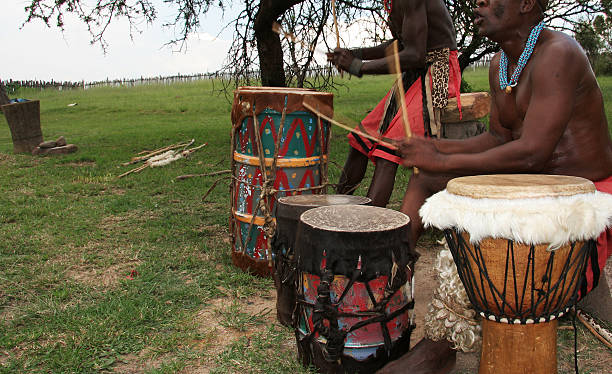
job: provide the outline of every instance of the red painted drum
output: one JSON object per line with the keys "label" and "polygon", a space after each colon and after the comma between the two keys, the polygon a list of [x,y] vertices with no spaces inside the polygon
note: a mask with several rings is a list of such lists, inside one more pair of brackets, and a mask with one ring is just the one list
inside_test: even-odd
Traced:
{"label": "red painted drum", "polygon": [[293,326],[292,319],[296,304],[295,286],[296,276],[295,240],[299,221],[301,214],[310,209],[323,206],[338,205],[368,205],[372,200],[366,197],[349,195],[298,195],[282,197],[277,200],[275,215],[276,219],[276,231],[272,241],[272,251],[274,259],[274,279],[277,292],[277,317],[279,322],[286,326]]}
{"label": "red painted drum", "polygon": [[333,94],[306,89],[261,87],[240,87],[235,91],[232,112],[232,168],[230,233],[232,242],[232,259],[234,264],[244,270],[262,276],[271,276],[273,272],[273,258],[269,242],[274,230],[274,207],[277,197],[293,195],[323,193],[327,182],[327,160],[330,125],[304,108],[303,104],[306,100],[326,116],[333,116]]}
{"label": "red painted drum", "polygon": [[412,274],[414,259],[409,257],[408,244],[409,218],[400,212],[378,207],[355,205],[334,205],[311,209],[301,215],[295,246],[297,259],[297,305],[295,330],[299,357],[304,365],[314,365],[321,373],[372,373],[409,350],[413,311]]}

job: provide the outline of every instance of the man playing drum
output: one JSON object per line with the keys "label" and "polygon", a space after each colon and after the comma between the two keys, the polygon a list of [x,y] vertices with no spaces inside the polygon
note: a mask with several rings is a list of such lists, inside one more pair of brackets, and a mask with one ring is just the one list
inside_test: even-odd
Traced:
{"label": "man playing drum", "polygon": [[[406,140],[401,146],[402,166],[417,167],[421,172],[411,177],[401,208],[411,219],[411,233],[410,244],[413,249],[424,228],[418,211],[427,197],[444,189],[449,180],[458,176],[501,173],[557,174],[583,177],[593,181],[599,190],[612,193],[612,143],[604,110],[602,94],[585,53],[577,42],[565,34],[548,29],[542,22],[548,0],[476,0],[475,16],[479,34],[499,44],[502,50],[492,60],[489,73],[490,89],[492,99],[489,131],[476,137],[464,140],[445,140],[416,137]],[[380,371],[386,373],[404,372],[410,367],[412,373],[442,373],[451,371],[455,358],[451,347],[459,345],[450,338],[455,332],[447,331],[439,342],[425,338],[408,354],[386,366]],[[581,289],[581,297],[591,290],[612,249],[612,236],[610,229],[598,238],[599,259],[587,265],[587,285]],[[426,331],[426,336],[439,340],[441,333],[431,334]],[[599,289],[608,288],[602,275]]]}
{"label": "man playing drum", "polygon": [[[407,90],[405,95],[408,114],[413,134],[423,136],[434,136],[440,133],[440,112],[448,103],[448,98],[458,96],[461,80],[461,75],[457,58],[456,36],[452,21],[443,0],[384,0],[385,8],[389,14],[392,35],[400,44],[399,58],[403,77],[403,85]],[[364,177],[369,158],[375,163],[375,170],[367,196],[372,199],[372,205],[383,207],[387,205],[393,189],[397,167],[401,160],[397,152],[351,132],[348,137],[351,148],[337,189],[338,193],[351,193]],[[387,95],[363,120],[357,128],[361,131],[386,141],[398,141],[406,137],[395,89],[391,89]],[[349,50],[339,48],[328,55],[328,59],[341,69],[359,77],[365,74],[386,74],[390,72],[386,50],[393,41],[374,47]]]}

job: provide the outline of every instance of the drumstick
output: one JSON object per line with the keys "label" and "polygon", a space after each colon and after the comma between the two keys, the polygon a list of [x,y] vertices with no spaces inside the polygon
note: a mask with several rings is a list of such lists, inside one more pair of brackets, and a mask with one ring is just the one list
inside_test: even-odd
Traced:
{"label": "drumstick", "polygon": [[365,133],[358,130],[345,125],[327,116],[316,109],[311,105],[308,102],[304,101],[303,106],[318,116],[331,123],[337,126],[363,137],[376,142],[384,146],[394,150],[398,150],[397,146]]}
{"label": "drumstick", "polygon": [[[331,0],[331,1],[333,16],[335,30],[337,42],[337,48],[340,48],[340,39],[338,25],[336,13],[336,7],[335,0]],[[341,78],[343,78],[343,71],[339,69]]]}
{"label": "drumstick", "polygon": [[320,53],[327,54],[327,52],[323,50],[307,44],[303,41],[297,38],[294,34],[286,32],[282,29],[281,25],[277,22],[273,22],[272,27],[272,31],[286,38],[292,42],[299,44],[303,47],[311,51],[319,52]]}
{"label": "drumstick", "polygon": [[[402,116],[402,120],[405,132],[407,138],[411,138],[412,134],[407,112],[404,93],[405,93],[402,76],[400,62],[399,60],[398,43],[396,39],[386,50],[386,57],[387,55],[389,69],[391,73],[396,75],[397,85],[397,94],[399,98]],[[418,168],[413,167],[413,172],[418,175]]]}

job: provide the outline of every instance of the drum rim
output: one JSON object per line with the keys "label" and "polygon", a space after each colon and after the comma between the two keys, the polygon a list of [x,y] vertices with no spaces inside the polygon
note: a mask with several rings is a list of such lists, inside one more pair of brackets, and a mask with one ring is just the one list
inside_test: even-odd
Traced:
{"label": "drum rim", "polygon": [[302,96],[304,95],[325,96],[333,96],[333,93],[327,92],[323,92],[314,90],[298,88],[278,87],[254,88],[251,87],[247,88],[242,88],[240,87],[234,91],[236,95],[245,94],[272,94],[285,95],[290,94]]}
{"label": "drum rim", "polygon": [[[311,194],[307,195],[301,194],[303,195],[298,195],[284,196],[277,199],[277,203],[282,204],[287,206],[306,207],[312,206],[313,208],[326,206],[337,205],[364,205],[370,203],[371,199],[367,197],[362,196],[339,194]],[[290,200],[298,200],[303,197],[321,197],[319,196],[334,197],[345,197],[352,201],[345,203],[336,204],[332,203],[323,205],[319,204],[311,203],[300,203]]]}

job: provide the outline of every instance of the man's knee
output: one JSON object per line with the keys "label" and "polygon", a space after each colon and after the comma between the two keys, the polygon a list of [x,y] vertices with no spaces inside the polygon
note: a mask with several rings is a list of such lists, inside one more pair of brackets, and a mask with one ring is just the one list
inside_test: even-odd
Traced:
{"label": "man's knee", "polygon": [[413,173],[409,181],[407,193],[411,190],[416,190],[420,191],[423,195],[432,195],[446,188],[448,181],[453,178],[452,176],[442,175],[423,172],[422,171],[418,173]]}

